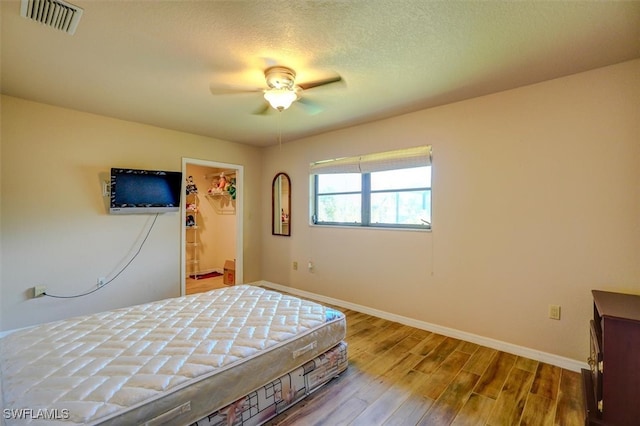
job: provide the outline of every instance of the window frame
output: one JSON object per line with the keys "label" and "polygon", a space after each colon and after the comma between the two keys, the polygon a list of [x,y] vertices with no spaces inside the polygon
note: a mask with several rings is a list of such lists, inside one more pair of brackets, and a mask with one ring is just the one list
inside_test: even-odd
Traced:
{"label": "window frame", "polygon": [[360,194],[361,204],[361,211],[362,209],[363,188],[361,184],[360,191],[346,191],[342,192],[318,193],[318,174],[312,176],[313,182],[313,192],[312,213],[311,218],[312,224],[317,225],[329,225],[352,226],[361,226],[361,223],[355,222],[318,222],[317,217],[318,199],[319,195],[347,195]]}
{"label": "window frame", "polygon": [[[371,190],[371,173],[381,170],[355,172],[351,171],[345,173],[359,174],[361,178],[361,184],[360,191],[329,192],[319,193],[319,175],[325,174],[321,172],[313,172],[313,165],[327,163],[331,160],[324,162],[312,163],[311,182],[310,188],[312,192],[310,197],[311,205],[310,224],[314,226],[338,226],[374,229],[378,228],[393,229],[404,229],[432,231],[432,222],[427,222],[422,224],[378,223],[371,223],[372,194],[387,193],[394,193],[396,194],[414,192],[428,192],[429,202],[429,215],[431,220],[432,206],[432,183],[430,178],[429,186],[413,188],[404,188]],[[323,221],[318,221],[318,214],[319,198],[323,196],[348,195],[351,194],[360,194],[360,222],[345,222]],[[416,165],[415,167],[432,167],[431,160],[431,148],[429,145],[429,161],[425,164]],[[343,162],[351,160],[357,161],[358,156],[351,159],[347,158],[335,160],[337,162]],[[386,168],[386,170],[399,170],[412,167],[406,167]],[[429,169],[432,178],[432,169]],[[375,155],[384,155],[384,153]]]}

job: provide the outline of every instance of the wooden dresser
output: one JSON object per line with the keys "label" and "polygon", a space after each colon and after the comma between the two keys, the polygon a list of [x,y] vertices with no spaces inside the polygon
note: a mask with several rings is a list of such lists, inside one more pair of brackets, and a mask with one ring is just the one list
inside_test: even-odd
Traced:
{"label": "wooden dresser", "polygon": [[591,324],[591,351],[589,360],[590,370],[582,369],[583,390],[585,401],[585,425],[640,426],[640,295],[633,295],[593,290],[594,314]]}

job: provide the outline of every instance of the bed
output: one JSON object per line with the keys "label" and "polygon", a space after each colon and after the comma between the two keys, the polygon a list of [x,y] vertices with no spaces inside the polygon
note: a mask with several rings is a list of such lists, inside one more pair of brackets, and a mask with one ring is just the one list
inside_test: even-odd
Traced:
{"label": "bed", "polygon": [[7,425],[19,424],[46,425],[56,424],[73,425],[173,424],[178,425],[261,424],[278,414],[344,371],[347,366],[347,346],[343,341],[346,330],[345,316],[337,310],[281,293],[249,285],[232,287],[44,324],[17,331],[0,339],[0,358],[3,417]]}

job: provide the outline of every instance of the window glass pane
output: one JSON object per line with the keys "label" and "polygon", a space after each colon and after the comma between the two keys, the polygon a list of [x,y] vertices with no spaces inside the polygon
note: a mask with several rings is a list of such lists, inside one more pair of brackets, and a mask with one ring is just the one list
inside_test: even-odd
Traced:
{"label": "window glass pane", "polygon": [[431,190],[424,190],[422,191],[384,192],[371,194],[371,224],[400,224],[429,225],[431,222]]}
{"label": "window glass pane", "polygon": [[420,167],[376,172],[371,173],[371,187],[372,191],[379,190],[408,189],[415,188],[431,188],[431,166]]}
{"label": "window glass pane", "polygon": [[318,194],[327,193],[361,192],[361,174],[347,173],[342,174],[327,174],[317,175],[318,189]]}
{"label": "window glass pane", "polygon": [[341,195],[319,195],[317,205],[317,222],[331,222],[354,223],[361,223],[361,194],[343,194]]}

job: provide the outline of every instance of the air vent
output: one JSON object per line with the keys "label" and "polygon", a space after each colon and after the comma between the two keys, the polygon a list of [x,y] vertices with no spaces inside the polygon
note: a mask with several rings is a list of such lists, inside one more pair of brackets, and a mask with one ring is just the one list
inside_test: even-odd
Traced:
{"label": "air vent", "polygon": [[21,8],[20,12],[21,16],[36,21],[52,28],[66,32],[72,35],[74,34],[83,12],[83,9],[61,0],[21,0]]}

